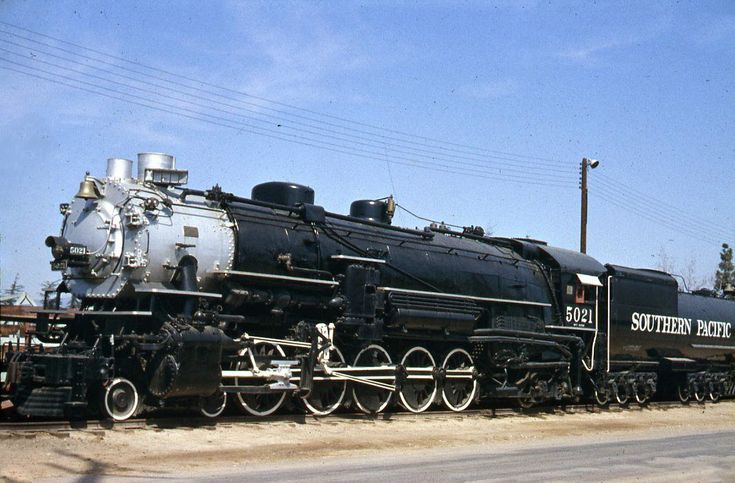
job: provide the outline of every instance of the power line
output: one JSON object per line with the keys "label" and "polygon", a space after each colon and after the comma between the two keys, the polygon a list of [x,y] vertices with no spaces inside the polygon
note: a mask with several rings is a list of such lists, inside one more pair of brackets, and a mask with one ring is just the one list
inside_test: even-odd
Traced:
{"label": "power line", "polygon": [[[184,107],[161,102],[147,97],[114,89],[34,67],[0,58],[1,60],[50,75],[54,75],[78,83],[117,94],[127,96],[155,104],[161,105],[169,109],[178,109],[189,113],[239,125],[241,130],[260,135],[270,134],[272,138],[289,141],[299,140],[315,147],[339,148],[341,153],[352,155],[367,154],[366,158],[376,160],[382,157],[382,153],[342,145],[294,134],[272,134],[274,131],[242,122],[236,121],[220,116],[201,112]],[[458,167],[429,161],[423,161],[402,157],[395,158],[409,163],[413,166],[424,165],[449,169],[455,169],[467,174],[479,175],[479,174],[496,176],[505,179],[524,180],[528,178],[517,174],[489,173],[485,170]],[[563,180],[548,180],[549,183],[557,185],[566,182]],[[163,95],[161,96],[178,101],[182,100],[171,96]],[[185,106],[191,104],[184,101]]]}
{"label": "power line", "polygon": [[[653,197],[631,187],[622,182],[616,180],[608,175],[601,173],[595,176],[595,182],[600,182],[607,185],[612,188],[620,190],[628,196],[635,198],[643,202],[659,207],[664,206],[677,212],[680,217],[689,219],[693,223],[708,229],[721,230],[723,225],[683,212],[680,207],[677,207],[663,200]],[[598,177],[602,179],[597,180]]]}
{"label": "power line", "polygon": [[[303,108],[293,105],[257,96],[244,92],[221,86],[155,67],[97,50],[6,22],[0,20],[0,24],[60,43],[133,65],[156,72],[205,86],[268,103],[311,114],[369,128],[383,132],[388,132],[412,139],[420,139],[425,142],[429,142],[436,145],[434,149],[454,150],[445,146],[452,146],[484,152],[519,158],[538,160],[567,166],[568,163],[554,159],[500,151],[464,144],[434,139],[405,132],[381,127]],[[7,34],[22,38],[32,42],[38,43],[67,52],[69,51],[56,46],[50,45],[9,32],[1,31]],[[293,116],[299,115],[276,110],[260,104],[252,104],[261,108]],[[107,63],[121,69],[132,70],[98,59],[94,59],[82,54],[72,53],[92,60]],[[183,87],[201,92],[208,92],[199,88],[180,83],[176,83]],[[300,116],[299,117],[320,122],[326,121]],[[144,75],[151,75],[138,71],[132,71]],[[361,131],[369,134],[379,136],[378,134]],[[332,126],[348,129],[336,124]],[[175,82],[167,79],[167,82]],[[411,142],[406,140],[402,142]]]}
{"label": "power line", "polygon": [[[595,189],[595,194],[609,203],[628,212],[665,227],[680,234],[702,241],[707,241],[716,245],[722,242],[710,234],[677,224],[676,221],[668,217],[657,216],[617,196],[614,192],[610,192],[603,188],[599,187]],[[623,225],[618,225],[616,229],[622,229]]]}
{"label": "power line", "polygon": [[[36,56],[29,59],[26,55],[0,47],[0,51],[37,63],[48,65],[59,69],[120,86],[127,89],[143,92],[190,105],[258,122],[264,122],[270,129],[248,124],[246,125],[259,129],[265,129],[271,132],[277,132],[272,129],[273,124],[251,116],[241,114],[225,109],[216,108],[208,105],[174,96],[100,76],[40,59]],[[494,169],[503,170],[514,174],[527,175],[537,174],[524,169],[516,168],[503,168],[483,165],[475,163],[468,163],[440,157],[432,157],[399,150],[394,150],[401,154],[414,155],[418,157],[485,169]],[[356,142],[342,137],[325,134],[306,129],[294,128],[278,124],[279,130],[292,131],[358,145],[376,149],[380,147],[370,143]],[[116,76],[160,88],[167,88],[158,84],[141,81],[137,79],[122,75]],[[566,181],[569,178],[556,174],[543,174],[546,178]],[[192,96],[174,89],[170,91],[187,96]],[[414,159],[398,156],[398,159],[419,161]],[[358,150],[376,155],[377,151]],[[51,53],[51,57],[60,58]],[[101,69],[108,74],[113,73]],[[1,38],[0,42],[7,42]]]}
{"label": "power line", "polygon": [[[316,136],[375,149],[382,145],[386,152],[389,145],[395,153],[433,160],[429,161],[398,156],[393,163],[437,171],[530,184],[557,187],[568,186],[566,178],[559,173],[570,172],[560,167],[530,165],[521,159],[535,159],[568,165],[560,161],[541,157],[510,153],[434,139],[380,127],[302,108],[220,86],[89,48],[5,22],[0,21],[4,25],[105,57],[230,93],[306,113],[401,136],[397,137],[354,128],[277,109],[258,103],[254,103],[119,65],[0,29],[1,33],[121,70],[144,76],[137,78],[64,57],[36,48],[31,49],[41,54],[135,82],[237,110],[233,112],[143,88],[34,58],[32,60],[66,71],[112,83],[137,92],[145,92],[171,100],[272,126],[271,122],[261,117],[281,120],[278,116],[212,99],[211,96],[283,115],[288,123],[309,128],[302,129],[279,123],[276,131],[267,128],[160,102],[152,99],[63,76],[69,80],[124,96],[132,97],[154,105],[148,105],[63,83],[56,79],[38,78],[153,109],[254,134],[376,161],[381,153],[311,138]],[[667,224],[670,228],[678,226],[676,218],[660,213],[662,221],[632,204],[630,197],[645,201],[651,200],[677,211],[672,205],[642,194],[600,173],[604,179],[600,184],[609,190],[606,195],[614,200],[610,202],[618,206],[625,205],[629,209]],[[693,225],[723,234],[720,227],[711,222],[682,215]],[[16,63],[22,67],[55,76],[59,74]],[[497,174],[461,166],[499,169]],[[172,84],[209,97],[203,97],[171,87]],[[460,161],[485,161],[505,168]],[[4,39],[0,41],[25,49],[32,48]],[[479,153],[466,150],[472,150],[503,155],[511,158],[486,154],[479,158]],[[547,178],[547,183],[527,177],[541,175]],[[27,59],[24,55],[5,49],[0,50]],[[288,130],[305,134],[306,136],[278,132]],[[149,82],[148,78],[158,79],[168,85]],[[315,122],[317,125],[294,120],[289,117]],[[627,196],[624,200],[616,190],[623,190]],[[391,166],[386,153],[382,159]],[[191,114],[181,114],[181,110]],[[450,153],[468,154],[464,156]],[[449,164],[434,162],[443,161]]]}
{"label": "power line", "polygon": [[390,158],[388,156],[388,151],[387,147],[388,146],[384,147],[385,151],[385,160],[389,177],[389,182],[390,180],[393,195],[394,193],[397,198],[398,194],[396,190],[395,185],[393,178],[390,162]]}
{"label": "power line", "polygon": [[604,189],[609,193],[614,194],[617,199],[621,199],[633,204],[642,204],[646,210],[650,210],[653,205],[657,213],[661,213],[662,215],[678,225],[682,225],[682,223],[689,228],[693,228],[700,231],[708,232],[726,239],[733,235],[720,226],[682,214],[678,209],[668,210],[662,209],[656,204],[657,200],[649,201],[644,198],[637,197],[623,191],[614,185],[609,183],[596,180],[594,184],[595,190]]}
{"label": "power line", "polygon": [[[189,97],[193,97],[198,100],[204,100],[241,111],[252,113],[248,115],[238,114],[246,118],[264,123],[270,123],[253,115],[272,118],[279,121],[277,125],[280,129],[304,132],[314,135],[328,137],[346,142],[352,142],[359,145],[374,147],[391,146],[396,153],[415,156],[453,163],[485,168],[485,164],[469,163],[461,160],[474,161],[480,161],[499,166],[506,166],[508,170],[526,173],[537,172],[544,176],[551,176],[562,177],[559,173],[571,174],[573,169],[570,165],[567,169],[534,165],[516,159],[488,156],[484,158],[438,153],[430,149],[426,149],[394,143],[388,143],[384,141],[327,128],[312,124],[287,119],[283,121],[280,117],[237,106],[212,99],[194,95],[169,86],[155,83],[145,80],[149,76],[138,71],[123,68],[112,63],[96,59],[0,30],[0,33],[4,33],[90,60],[103,63],[144,77],[133,77],[101,68],[4,39],[0,41],[25,49],[30,49],[41,54],[103,72],[110,75],[127,79],[134,82],[164,89]],[[289,126],[288,122],[297,125],[306,126],[329,134]],[[243,103],[241,101],[198,89],[198,91],[224,98],[234,102]],[[191,87],[164,79],[157,78],[168,84],[182,85],[189,90]],[[5,50],[10,53],[27,58],[24,54]],[[73,69],[56,64],[49,64],[62,69]],[[49,63],[41,60],[34,56],[32,60],[44,63]],[[94,77],[110,82],[119,83],[106,78]],[[212,108],[224,112],[235,115],[233,112]],[[346,136],[357,140],[347,139],[341,136]],[[130,88],[142,89],[126,85]]]}
{"label": "power line", "polygon": [[[705,236],[700,233],[695,233],[680,229],[681,228],[663,221],[659,218],[653,216],[646,212],[626,205],[613,198],[602,195],[601,198],[624,211],[638,216],[653,223],[657,224],[679,234],[695,239],[698,241],[703,242],[702,241],[716,245],[720,243],[718,240]],[[624,230],[625,228],[621,226],[618,230]]]}
{"label": "power line", "polygon": [[[255,132],[240,125],[234,124],[230,120],[224,119],[208,114],[197,115],[196,111],[155,101],[135,95],[96,85],[83,81],[5,59],[0,57],[0,61],[16,65],[35,72],[39,72],[107,91],[118,95],[113,95],[48,77],[1,65],[0,68],[101,96],[159,111],[236,130],[240,132],[248,132],[275,139],[334,152],[376,161],[384,161],[384,159],[364,155],[354,152],[331,148],[319,143],[286,138],[268,133]],[[480,178],[544,186],[548,187],[567,188],[572,185],[549,182],[545,182],[509,175],[478,172],[437,163],[424,163],[397,161],[392,162],[396,164],[452,174],[467,175]],[[142,99],[142,102],[119,96],[119,95]]]}
{"label": "power line", "polygon": [[[489,177],[475,170],[465,170],[459,171],[453,166],[448,166],[435,163],[429,163],[434,166],[430,167],[417,163],[415,160],[407,159],[408,163],[396,163],[409,166],[433,169],[442,172],[447,172],[459,174],[473,174],[480,177]],[[178,109],[182,109],[191,113],[196,113],[196,111],[158,102],[145,97],[133,95],[126,92],[122,92],[100,86],[95,84],[89,83],[65,76],[60,76],[66,79],[88,85],[97,88],[101,88],[114,93],[132,97],[156,104],[160,107],[162,105],[169,108]],[[622,204],[619,196],[614,196],[617,194],[612,192],[609,199],[607,196],[606,199],[612,200],[611,202],[617,206],[626,208],[640,215],[644,214],[640,210],[634,207],[629,204],[625,205]],[[664,217],[664,221],[647,213],[646,218],[662,223],[669,228],[677,230],[676,220],[671,218]],[[7,62],[13,63],[22,67],[42,72],[51,75],[58,75],[58,74],[40,69],[36,69],[30,66],[2,59]],[[212,117],[217,120],[231,122],[230,120],[223,118],[206,114],[201,114],[205,116]],[[692,236],[697,236],[701,237],[702,233],[694,233],[688,230],[685,234]],[[193,119],[209,121],[200,117],[192,116],[186,116]],[[41,62],[61,68],[64,67],[51,63],[41,61]],[[174,112],[164,109],[165,112],[181,115],[181,112]],[[226,125],[229,127],[243,131],[241,127]],[[261,129],[257,127],[245,124],[246,128]],[[173,96],[164,96],[176,100],[184,101],[182,99],[171,97]],[[275,138],[293,142],[293,140],[285,139],[279,136]],[[130,102],[130,99],[126,99],[116,98],[119,100]],[[156,106],[144,105],[144,107],[154,108]],[[513,178],[511,175],[500,175],[500,176]],[[122,83],[114,82],[125,86],[130,87],[129,85]],[[357,155],[354,151],[346,154]],[[314,145],[310,143],[300,143],[312,146]],[[90,91],[96,94],[101,94],[97,91]],[[85,74],[72,69],[71,70],[81,74]],[[338,148],[344,148],[344,146],[337,145]],[[2,51],[10,52],[5,49],[0,49]],[[45,79],[43,80],[53,81],[53,79]],[[264,134],[261,132],[256,132],[256,134]],[[679,226],[677,231],[682,231]],[[91,76],[103,79],[98,76]],[[603,184],[603,189],[607,187]],[[323,148],[325,146],[316,146]],[[339,150],[336,152],[344,152]],[[377,159],[368,157],[370,159]],[[25,72],[20,72],[26,74]]]}
{"label": "power line", "polygon": [[608,201],[612,200],[620,207],[624,207],[632,211],[634,210],[638,213],[643,214],[660,222],[668,227],[681,232],[685,232],[689,235],[704,236],[710,236],[711,234],[702,230],[699,230],[688,225],[682,225],[677,218],[664,212],[653,212],[649,209],[643,208],[634,202],[627,199],[614,190],[598,184],[593,192]]}

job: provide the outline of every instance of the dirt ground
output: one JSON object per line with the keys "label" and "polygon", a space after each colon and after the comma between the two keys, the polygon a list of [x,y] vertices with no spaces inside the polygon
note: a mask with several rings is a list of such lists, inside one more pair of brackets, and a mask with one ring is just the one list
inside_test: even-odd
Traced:
{"label": "dirt ground", "polygon": [[223,472],[248,464],[301,459],[325,459],[336,456],[388,455],[397,451],[406,452],[439,447],[456,448],[471,445],[529,447],[556,438],[561,440],[578,439],[593,441],[613,441],[625,438],[642,438],[735,428],[735,401],[703,406],[673,407],[586,412],[582,410],[528,415],[406,415],[391,419],[375,419],[305,418],[303,422],[290,421],[224,424],[203,428],[82,430],[60,433],[0,434],[0,476],[7,481],[23,481],[77,475],[100,475],[134,477],[165,477],[171,474],[198,474]]}

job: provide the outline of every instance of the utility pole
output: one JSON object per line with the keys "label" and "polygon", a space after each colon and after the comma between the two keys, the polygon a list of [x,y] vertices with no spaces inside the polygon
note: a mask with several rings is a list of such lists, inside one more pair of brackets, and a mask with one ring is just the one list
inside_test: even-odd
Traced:
{"label": "utility pole", "polygon": [[580,237],[580,253],[586,253],[587,247],[587,223],[588,201],[588,191],[587,174],[588,168],[595,169],[599,164],[599,160],[590,159],[586,158],[582,158],[581,167],[581,214]]}

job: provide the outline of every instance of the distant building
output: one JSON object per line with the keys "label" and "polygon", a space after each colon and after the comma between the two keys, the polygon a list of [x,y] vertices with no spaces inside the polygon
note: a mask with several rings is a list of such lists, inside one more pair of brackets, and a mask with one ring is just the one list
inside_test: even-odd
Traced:
{"label": "distant building", "polygon": [[22,292],[22,293],[10,295],[4,295],[0,296],[0,305],[17,305],[34,306],[38,306],[38,305],[34,298],[27,292]]}

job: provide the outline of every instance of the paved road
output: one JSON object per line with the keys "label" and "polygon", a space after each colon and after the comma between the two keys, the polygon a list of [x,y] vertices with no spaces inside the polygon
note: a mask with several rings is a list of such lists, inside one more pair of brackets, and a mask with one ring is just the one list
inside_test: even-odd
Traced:
{"label": "paved road", "polygon": [[[354,482],[377,481],[386,482],[443,481],[602,481],[610,480],[657,481],[735,481],[735,431],[704,434],[583,444],[558,442],[553,439],[536,447],[520,449],[512,446],[479,446],[459,449],[387,454],[357,458],[330,458],[296,465],[283,461],[274,462],[272,466],[249,467],[206,476],[186,475],[172,475],[164,478],[168,481],[184,480],[201,482],[242,481],[277,481]],[[76,481],[100,481],[99,477]],[[134,481],[129,478],[103,481]]]}

